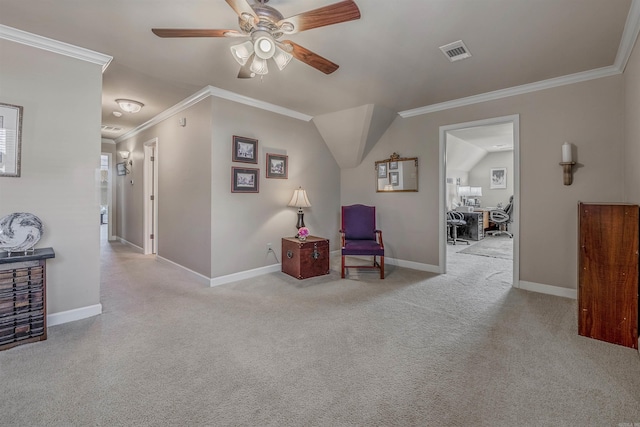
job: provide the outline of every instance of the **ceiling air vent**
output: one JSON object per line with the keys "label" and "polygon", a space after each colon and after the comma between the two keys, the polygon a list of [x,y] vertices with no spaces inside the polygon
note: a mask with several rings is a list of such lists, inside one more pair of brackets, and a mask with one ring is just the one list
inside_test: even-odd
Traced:
{"label": "ceiling air vent", "polygon": [[462,40],[457,41],[440,47],[440,49],[451,62],[460,60],[471,57],[471,55],[468,49],[465,45]]}
{"label": "ceiling air vent", "polygon": [[102,131],[109,132],[119,132],[123,129],[122,128],[111,126],[106,125],[102,125],[101,127]]}

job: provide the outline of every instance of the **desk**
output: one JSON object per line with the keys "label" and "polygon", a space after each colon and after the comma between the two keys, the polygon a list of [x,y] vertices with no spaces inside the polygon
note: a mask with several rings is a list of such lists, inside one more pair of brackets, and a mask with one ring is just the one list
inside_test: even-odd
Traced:
{"label": "desk", "polygon": [[484,238],[484,232],[485,228],[488,228],[488,223],[489,213],[484,211],[480,211],[466,212],[462,212],[464,216],[464,219],[467,223],[467,225],[463,232],[463,234],[458,236],[464,239],[475,240],[480,240]]}
{"label": "desk", "polygon": [[490,214],[493,209],[489,208],[480,208],[475,211],[480,211],[484,213],[483,218],[483,229],[486,230],[490,228]]}

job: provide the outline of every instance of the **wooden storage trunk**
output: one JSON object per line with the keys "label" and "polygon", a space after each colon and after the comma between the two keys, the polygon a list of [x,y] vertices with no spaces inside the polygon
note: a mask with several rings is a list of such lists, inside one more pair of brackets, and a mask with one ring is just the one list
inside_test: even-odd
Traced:
{"label": "wooden storage trunk", "polygon": [[313,236],[309,236],[305,241],[301,241],[296,238],[282,238],[282,272],[290,275],[299,279],[304,279],[317,276],[329,274],[330,270],[329,265],[329,240]]}

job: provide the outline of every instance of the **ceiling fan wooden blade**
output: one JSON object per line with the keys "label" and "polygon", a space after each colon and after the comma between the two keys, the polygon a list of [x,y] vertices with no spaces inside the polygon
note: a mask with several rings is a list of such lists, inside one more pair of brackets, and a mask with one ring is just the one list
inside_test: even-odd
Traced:
{"label": "ceiling fan wooden blade", "polygon": [[337,70],[339,66],[327,59],[289,40],[281,41],[282,44],[291,46],[291,50],[288,50],[295,58],[320,71],[326,74],[330,74]]}
{"label": "ceiling fan wooden blade", "polygon": [[220,29],[169,29],[153,28],[152,32],[158,36],[165,38],[188,37],[243,37],[247,35],[236,30]]}
{"label": "ceiling fan wooden blade", "polygon": [[258,16],[250,5],[246,0],[225,0],[237,14],[241,18],[246,19],[250,16],[253,17],[254,24],[256,24],[260,21]]}
{"label": "ceiling fan wooden blade", "polygon": [[341,2],[316,9],[286,18],[278,22],[278,26],[285,34],[292,34],[311,29],[334,24],[360,19],[361,15],[358,7],[353,0],[346,0]]}

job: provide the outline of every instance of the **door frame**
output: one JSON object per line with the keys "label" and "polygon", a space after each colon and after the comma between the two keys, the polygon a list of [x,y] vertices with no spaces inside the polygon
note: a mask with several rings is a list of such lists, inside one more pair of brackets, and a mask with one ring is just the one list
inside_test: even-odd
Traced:
{"label": "door frame", "polygon": [[446,136],[448,131],[490,125],[509,123],[513,124],[513,134],[514,154],[513,158],[514,180],[513,220],[511,227],[513,234],[513,287],[520,288],[519,277],[519,247],[520,201],[520,145],[519,114],[511,115],[449,125],[439,127],[439,156],[440,160],[439,171],[439,222],[441,226],[439,230],[439,244],[440,248],[439,263],[439,273],[446,274],[447,258],[447,242],[446,211],[447,207],[446,200]]}
{"label": "door frame", "polygon": [[113,187],[113,177],[114,175],[112,170],[115,166],[113,162],[113,154],[109,152],[101,152],[101,155],[107,156],[108,160],[107,179],[107,189],[108,209],[107,216],[108,220],[107,225],[107,241],[114,241],[117,239],[113,234],[113,221],[114,223],[113,209],[115,201]]}
{"label": "door frame", "polygon": [[[158,144],[158,138],[157,137],[143,143],[144,156],[143,167],[143,228],[144,232],[143,241],[143,248],[144,254],[157,254],[158,242]],[[153,204],[153,211],[151,211],[148,201],[153,193],[154,197]],[[153,152],[154,161],[150,160]],[[154,239],[149,238],[153,233]]]}

